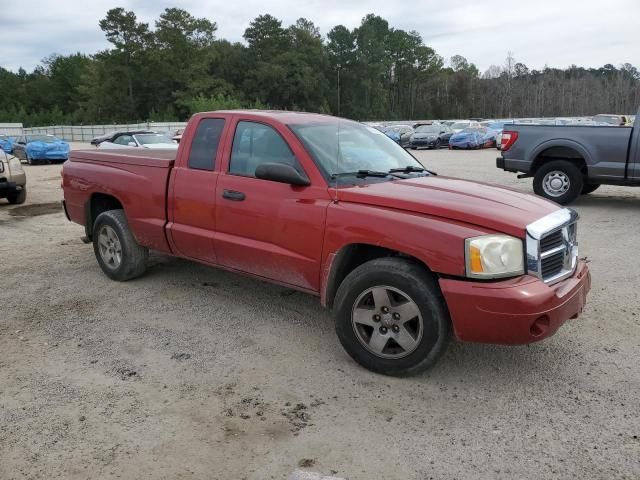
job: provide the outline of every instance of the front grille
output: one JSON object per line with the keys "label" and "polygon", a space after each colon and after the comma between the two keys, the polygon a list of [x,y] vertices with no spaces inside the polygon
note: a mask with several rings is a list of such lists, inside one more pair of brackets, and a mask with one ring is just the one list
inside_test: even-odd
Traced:
{"label": "front grille", "polygon": [[562,232],[563,231],[559,230],[555,232],[548,235],[540,240],[540,249],[542,252],[554,249],[562,245],[563,239]]}
{"label": "front grille", "polygon": [[573,210],[564,209],[535,222],[527,227],[527,263],[528,273],[537,276],[546,283],[554,283],[568,277],[574,272],[577,262],[578,251],[576,238],[577,226],[577,215]]}
{"label": "front grille", "polygon": [[563,250],[541,260],[541,270],[543,278],[550,278],[554,276],[559,274],[562,270],[564,265],[565,256],[565,252],[563,248]]}

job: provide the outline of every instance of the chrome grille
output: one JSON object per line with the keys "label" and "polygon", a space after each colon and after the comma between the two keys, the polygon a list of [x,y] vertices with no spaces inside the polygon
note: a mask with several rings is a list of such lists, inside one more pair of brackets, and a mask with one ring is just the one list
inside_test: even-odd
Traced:
{"label": "chrome grille", "polygon": [[578,214],[570,209],[564,209],[553,213],[527,226],[527,265],[528,273],[537,277],[550,284],[557,282],[573,274],[577,263],[578,251],[578,246],[576,238]]}
{"label": "chrome grille", "polygon": [[540,251],[546,251],[551,250],[558,247],[562,245],[563,239],[562,232],[563,231],[559,230],[555,232],[548,235],[544,237],[540,240]]}

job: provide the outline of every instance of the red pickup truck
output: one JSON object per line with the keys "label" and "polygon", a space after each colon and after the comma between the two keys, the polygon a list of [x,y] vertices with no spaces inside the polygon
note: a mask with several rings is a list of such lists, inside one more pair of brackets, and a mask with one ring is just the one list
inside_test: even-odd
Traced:
{"label": "red pickup truck", "polygon": [[428,368],[442,355],[451,336],[460,340],[504,344],[524,344],[551,336],[568,319],[580,315],[591,283],[587,264],[578,258],[575,212],[534,196],[484,184],[435,175],[381,132],[353,121],[315,114],[268,111],[220,111],[193,115],[177,151],[73,151],[63,168],[64,207],[69,219],[84,226],[86,242],[92,241],[97,260],[105,275],[122,282],[142,275],[150,249],[267,280],[319,296],[323,305],[334,310],[337,335],[347,352],[367,369],[387,374],[408,374]]}

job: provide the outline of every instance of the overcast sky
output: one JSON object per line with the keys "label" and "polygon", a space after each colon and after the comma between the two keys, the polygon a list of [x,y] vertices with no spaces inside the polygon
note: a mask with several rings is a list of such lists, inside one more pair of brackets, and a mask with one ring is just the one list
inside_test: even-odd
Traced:
{"label": "overcast sky", "polygon": [[393,0],[253,0],[231,1],[177,0],[169,2],[162,0],[84,0],[0,0],[0,66],[15,71],[21,66],[30,71],[45,57],[51,54],[94,53],[109,46],[97,24],[108,9],[120,6],[137,13],[139,19],[153,26],[153,22],[165,7],[175,6],[218,23],[217,37],[241,42],[243,32],[253,18],[262,13],[269,13],[282,20],[285,26],[302,16],[314,21],[324,35],[335,25],[342,24],[350,28],[357,26],[366,13],[374,13],[386,19],[392,27],[419,31],[425,43],[446,59],[456,54],[461,54],[483,71],[493,64],[503,64],[508,51],[531,68],[564,67],[574,64],[587,67],[597,67],[607,63],[617,65],[628,62],[640,67],[640,0],[415,0],[411,1]]}

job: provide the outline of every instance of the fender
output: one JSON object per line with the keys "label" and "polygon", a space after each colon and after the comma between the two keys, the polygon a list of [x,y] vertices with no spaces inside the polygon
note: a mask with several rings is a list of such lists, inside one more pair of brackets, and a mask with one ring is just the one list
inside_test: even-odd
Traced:
{"label": "fender", "polygon": [[563,147],[572,149],[579,153],[585,161],[587,168],[589,168],[593,163],[591,155],[583,145],[571,139],[563,138],[556,138],[542,142],[533,149],[531,151],[525,160],[533,166],[535,159],[544,151],[554,147]]}

